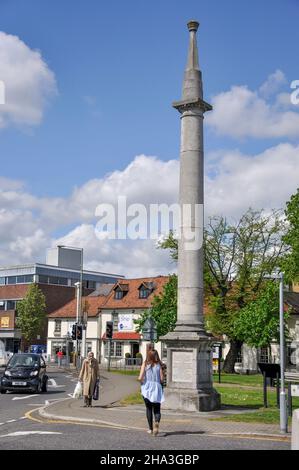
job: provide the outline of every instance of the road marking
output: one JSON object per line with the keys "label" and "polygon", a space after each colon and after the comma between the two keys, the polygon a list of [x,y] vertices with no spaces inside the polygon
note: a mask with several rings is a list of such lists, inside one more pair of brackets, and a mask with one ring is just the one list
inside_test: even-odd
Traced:
{"label": "road marking", "polygon": [[[58,385],[56,381],[54,380],[56,379],[51,378],[49,379],[48,380],[48,387],[55,387],[53,388],[65,387],[65,385]],[[50,386],[49,384],[50,381]]]}
{"label": "road marking", "polygon": [[0,426],[4,424],[6,423],[0,423]]}
{"label": "road marking", "polygon": [[21,436],[37,434],[40,435],[51,435],[55,434],[55,435],[59,434],[63,434],[61,432],[43,431],[16,431],[18,432],[8,433],[10,434],[1,435],[0,437],[6,437]]}
{"label": "road marking", "polygon": [[6,421],[6,423],[11,423],[16,421],[16,419],[14,419]]}
{"label": "road marking", "polygon": [[13,402],[15,400],[21,400],[33,397],[37,397],[39,395],[28,395],[30,396],[20,397],[16,397],[12,398]]}

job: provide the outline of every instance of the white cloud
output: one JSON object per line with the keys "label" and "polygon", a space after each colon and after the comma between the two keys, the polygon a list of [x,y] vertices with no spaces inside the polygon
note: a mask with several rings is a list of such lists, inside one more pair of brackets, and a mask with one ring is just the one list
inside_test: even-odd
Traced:
{"label": "white cloud", "polygon": [[260,94],[265,96],[266,97],[267,97],[277,92],[281,87],[283,85],[287,83],[287,80],[284,73],[280,70],[278,69],[272,74],[270,74],[266,81],[263,83],[259,89]]}
{"label": "white cloud", "polygon": [[4,83],[5,89],[5,104],[0,104],[0,129],[11,125],[18,126],[34,126],[40,124],[43,117],[44,109],[49,99],[57,93],[56,83],[54,74],[43,59],[40,52],[29,48],[25,43],[16,36],[4,33],[0,31],[0,80]]}
{"label": "white cloud", "polygon": [[81,224],[65,236],[53,241],[53,246],[60,244],[72,246],[79,246],[83,248],[84,258],[84,266],[87,269],[133,277],[167,274],[175,270],[176,268],[169,258],[168,253],[159,251],[155,248],[155,242],[151,240],[138,240],[134,241],[126,240],[99,240],[95,234],[94,226],[89,224]]}
{"label": "white cloud", "polygon": [[[164,274],[175,270],[175,265],[170,262],[168,253],[155,249],[155,240],[99,240],[95,234],[95,225],[97,221],[93,214],[99,202],[115,204],[118,195],[126,195],[129,203],[140,203],[148,206],[149,203],[172,203],[178,201],[178,186],[179,164],[177,160],[163,162],[157,158],[142,156],[137,157],[123,170],[113,172],[100,179],[94,179],[77,188],[68,198],[57,198],[39,199],[28,192],[22,183],[4,179],[0,181],[0,264],[13,264],[36,261],[44,261],[47,247],[60,243],[84,248],[84,265],[89,269],[135,276]],[[282,208],[298,186],[299,146],[288,144],[280,144],[257,155],[245,155],[238,151],[219,151],[206,155],[205,206],[205,216],[221,214],[236,218],[251,206],[256,209]],[[54,236],[56,230],[65,235]],[[68,227],[70,223],[73,227],[70,231]]]}
{"label": "white cloud", "polygon": [[285,83],[285,76],[278,70],[275,74],[271,75],[258,91],[252,91],[246,86],[233,86],[229,91],[220,93],[212,99],[213,111],[207,115],[206,120],[207,124],[219,134],[241,139],[249,137],[258,138],[264,138],[299,137],[299,114],[292,105],[289,97],[288,106],[291,109],[286,109],[287,103],[285,94],[278,93],[276,100],[272,103],[265,98],[278,91],[281,84]]}
{"label": "white cloud", "polygon": [[297,189],[298,185],[299,147],[288,144],[281,144],[256,155],[245,155],[237,151],[219,151],[209,156],[206,167],[207,173],[205,187],[206,213],[210,215],[223,214],[229,216],[238,217],[249,207],[256,209],[284,208],[286,202]]}

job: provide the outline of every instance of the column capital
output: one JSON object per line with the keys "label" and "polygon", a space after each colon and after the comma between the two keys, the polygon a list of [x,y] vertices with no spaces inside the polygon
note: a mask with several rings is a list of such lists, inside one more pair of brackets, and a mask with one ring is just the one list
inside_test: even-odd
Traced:
{"label": "column capital", "polygon": [[194,109],[198,109],[204,112],[210,111],[213,109],[211,105],[200,98],[194,98],[196,99],[192,99],[175,101],[171,105],[181,113],[185,111],[191,110]]}

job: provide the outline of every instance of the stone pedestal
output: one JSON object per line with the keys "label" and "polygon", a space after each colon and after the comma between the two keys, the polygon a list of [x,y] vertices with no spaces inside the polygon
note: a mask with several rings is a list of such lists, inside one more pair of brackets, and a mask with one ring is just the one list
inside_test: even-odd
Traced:
{"label": "stone pedestal", "polygon": [[160,339],[167,344],[167,386],[164,391],[165,393],[165,400],[163,407],[167,409],[174,409],[188,411],[212,411],[220,408],[220,396],[217,391],[213,388],[212,375],[212,339],[208,336],[203,335],[195,332],[173,332]]}

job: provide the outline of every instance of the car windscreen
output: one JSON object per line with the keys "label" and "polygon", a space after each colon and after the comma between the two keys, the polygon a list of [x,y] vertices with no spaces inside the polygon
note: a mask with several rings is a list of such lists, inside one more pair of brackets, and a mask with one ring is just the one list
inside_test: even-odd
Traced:
{"label": "car windscreen", "polygon": [[27,355],[15,354],[11,359],[9,362],[8,367],[30,367],[39,366],[39,357],[36,355]]}

